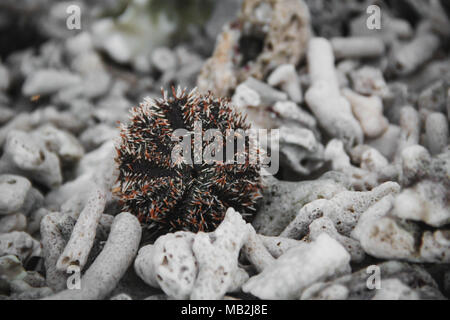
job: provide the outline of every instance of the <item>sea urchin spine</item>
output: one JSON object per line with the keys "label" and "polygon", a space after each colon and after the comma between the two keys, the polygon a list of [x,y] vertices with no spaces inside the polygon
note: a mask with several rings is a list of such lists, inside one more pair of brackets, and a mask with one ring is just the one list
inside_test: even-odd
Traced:
{"label": "sea urchin spine", "polygon": [[[196,124],[200,123],[202,134],[210,129],[218,130],[225,137],[230,130],[243,131],[250,129],[244,118],[229,105],[229,100],[214,98],[211,94],[201,95],[194,90],[189,93],[172,88],[171,98],[164,90],[162,99],[147,99],[131,111],[130,124],[121,124],[121,142],[117,149],[116,161],[119,167],[118,186],[115,190],[125,210],[137,215],[140,221],[152,228],[165,232],[178,230],[201,231],[213,231],[221,221],[228,207],[234,208],[248,218],[255,212],[255,203],[260,196],[260,181],[259,164],[248,161],[251,148],[248,137],[244,140],[246,148],[238,150],[234,147],[233,158],[241,157],[243,152],[245,161],[220,161],[206,162],[172,161],[173,150],[180,146],[174,136],[176,129],[183,129],[192,134],[182,137],[189,140],[189,146],[192,146],[192,154],[198,154],[198,140],[194,141],[194,131],[198,129]],[[208,150],[208,142],[201,139],[202,150]],[[223,153],[229,155],[226,151],[227,144],[220,139]],[[233,135],[231,141],[235,141],[240,137]]]}

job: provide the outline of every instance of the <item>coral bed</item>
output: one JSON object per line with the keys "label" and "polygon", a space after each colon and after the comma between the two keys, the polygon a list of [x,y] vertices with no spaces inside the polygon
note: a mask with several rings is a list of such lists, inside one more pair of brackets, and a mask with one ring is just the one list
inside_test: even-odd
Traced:
{"label": "coral bed", "polygon": [[[187,0],[179,8],[170,0],[166,6],[156,6],[154,0],[112,1],[70,1],[81,9],[81,30],[66,28],[68,2],[47,0],[1,0],[0,10],[0,299],[446,299],[450,297],[450,163],[449,132],[450,106],[450,6],[443,0],[412,1],[238,0],[217,1]],[[113,190],[117,187],[116,147],[120,140],[117,122],[128,123],[129,110],[147,97],[159,98],[161,87],[169,89],[172,85],[213,92],[218,97],[229,98],[234,109],[244,114],[253,128],[279,130],[279,142],[260,146],[279,155],[280,166],[276,175],[261,175],[262,192],[253,221],[245,221],[246,206],[221,208],[221,223],[209,232],[176,231],[151,239],[134,214],[123,211]],[[367,21],[380,18],[380,29],[373,29]],[[378,270],[380,284],[369,283]],[[368,7],[377,4],[381,15]]]}

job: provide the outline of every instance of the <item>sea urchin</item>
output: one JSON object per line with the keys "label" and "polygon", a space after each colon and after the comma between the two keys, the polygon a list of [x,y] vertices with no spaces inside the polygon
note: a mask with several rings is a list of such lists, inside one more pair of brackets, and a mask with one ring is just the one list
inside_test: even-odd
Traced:
{"label": "sea urchin", "polygon": [[[122,202],[123,209],[136,215],[141,222],[151,228],[166,232],[178,230],[201,231],[213,231],[223,219],[227,208],[232,207],[249,219],[255,211],[255,203],[260,196],[260,185],[259,164],[248,160],[251,148],[248,137],[245,137],[245,148],[232,148],[223,140],[235,142],[243,137],[238,134],[230,135],[230,132],[242,132],[249,129],[244,118],[229,105],[229,99],[215,99],[211,94],[201,95],[194,90],[189,93],[172,88],[172,97],[163,91],[163,99],[147,99],[137,107],[132,109],[129,124],[121,124],[121,142],[117,149],[116,161],[119,167],[118,187],[114,190]],[[210,155],[215,156],[218,151],[207,147],[212,140],[203,136],[210,128],[223,135],[227,139],[220,139],[214,134],[215,142],[221,146],[221,154],[227,154],[227,161],[197,161],[198,149],[212,151]],[[194,154],[194,161],[179,161],[171,155],[180,147],[179,139],[174,138],[176,131],[181,129],[188,133],[182,137],[184,142],[188,141],[189,149],[187,154]],[[243,156],[244,161],[228,161],[230,152],[234,160]],[[198,133],[204,137],[200,140],[194,136]]]}

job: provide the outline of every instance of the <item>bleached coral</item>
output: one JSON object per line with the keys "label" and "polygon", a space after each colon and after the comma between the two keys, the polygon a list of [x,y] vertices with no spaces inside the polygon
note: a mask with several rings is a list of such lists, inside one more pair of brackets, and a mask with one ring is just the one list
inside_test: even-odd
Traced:
{"label": "bleached coral", "polygon": [[324,280],[340,272],[344,272],[348,266],[350,260],[350,256],[344,248],[335,240],[326,234],[321,234],[315,241],[307,245],[290,249],[262,272],[251,278],[243,287],[243,291],[250,293],[262,299],[296,299],[300,298],[302,291],[311,284],[318,281]]}

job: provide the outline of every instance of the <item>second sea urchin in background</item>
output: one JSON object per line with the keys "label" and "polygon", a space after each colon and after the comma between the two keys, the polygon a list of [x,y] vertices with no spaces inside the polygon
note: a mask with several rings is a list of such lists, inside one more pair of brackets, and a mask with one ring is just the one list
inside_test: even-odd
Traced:
{"label": "second sea urchin in background", "polygon": [[[260,196],[260,185],[259,164],[249,161],[249,139],[245,139],[245,150],[234,148],[233,157],[245,155],[245,161],[230,163],[223,161],[208,163],[204,161],[198,162],[193,159],[192,163],[172,161],[172,152],[178,143],[173,137],[177,129],[183,129],[192,134],[197,126],[200,122],[202,137],[208,129],[217,129],[222,135],[223,154],[227,154],[226,150],[227,130],[250,129],[244,120],[229,104],[228,100],[214,98],[211,94],[201,95],[194,91],[189,93],[173,90],[170,98],[165,91],[162,99],[147,99],[137,107],[132,109],[130,123],[121,125],[121,143],[117,148],[117,161],[119,168],[119,185],[115,190],[121,201],[124,210],[135,214],[141,222],[160,232],[180,230],[199,231],[213,231],[223,219],[227,208],[232,207],[248,218],[255,212],[255,202]],[[191,154],[196,156],[194,137],[190,133],[187,137],[192,147]],[[201,139],[202,149],[207,148],[207,139]],[[236,141],[236,137],[230,136]]]}

